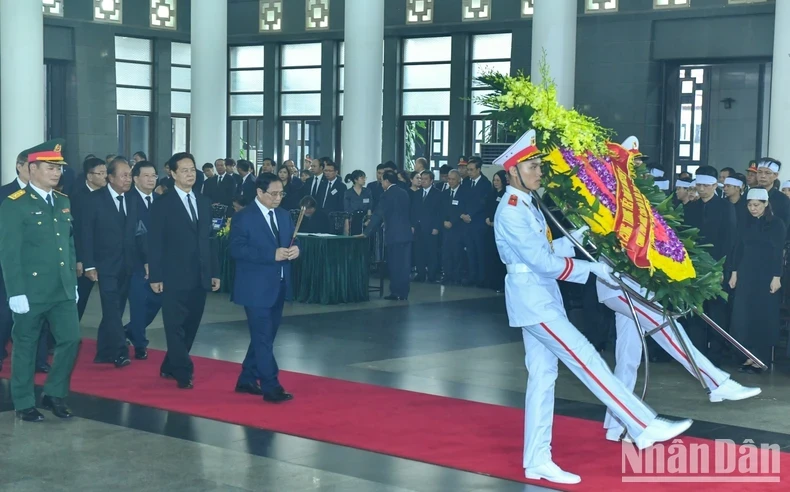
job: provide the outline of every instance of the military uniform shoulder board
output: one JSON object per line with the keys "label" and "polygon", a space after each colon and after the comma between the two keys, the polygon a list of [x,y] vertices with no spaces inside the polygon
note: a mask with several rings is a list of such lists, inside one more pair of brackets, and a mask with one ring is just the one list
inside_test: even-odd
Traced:
{"label": "military uniform shoulder board", "polygon": [[53,191],[59,195],[66,197],[67,197],[69,196],[57,190],[52,189],[54,190]]}
{"label": "military uniform shoulder board", "polygon": [[518,199],[517,195],[513,194],[514,195],[511,195],[508,201],[508,205],[513,206],[517,206],[518,204]]}
{"label": "military uniform shoulder board", "polygon": [[16,200],[22,196],[26,193],[25,189],[21,189],[17,191],[8,196],[8,199],[12,200]]}

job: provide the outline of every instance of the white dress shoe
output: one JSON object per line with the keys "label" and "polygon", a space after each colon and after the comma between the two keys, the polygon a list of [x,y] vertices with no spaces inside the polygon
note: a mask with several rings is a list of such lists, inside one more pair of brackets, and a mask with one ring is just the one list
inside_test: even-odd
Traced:
{"label": "white dress shoe", "polygon": [[606,440],[614,442],[619,442],[623,441],[625,442],[632,443],[633,441],[628,433],[626,431],[625,437],[621,439],[621,435],[623,434],[624,428],[620,427],[613,428],[607,429],[606,436]]}
{"label": "white dress shoe", "polygon": [[641,450],[645,449],[657,443],[670,440],[685,432],[694,422],[690,419],[686,419],[675,422],[656,417],[642,432],[634,441],[637,447]]}
{"label": "white dress shoe", "polygon": [[563,470],[552,461],[549,461],[536,467],[525,469],[525,478],[532,480],[539,480],[544,479],[553,483],[568,484],[577,484],[581,482],[581,477]]}
{"label": "white dress shoe", "polygon": [[709,393],[709,400],[712,402],[720,402],[726,400],[735,401],[750,398],[758,395],[761,393],[761,389],[756,387],[744,387],[730,378],[721,385]]}

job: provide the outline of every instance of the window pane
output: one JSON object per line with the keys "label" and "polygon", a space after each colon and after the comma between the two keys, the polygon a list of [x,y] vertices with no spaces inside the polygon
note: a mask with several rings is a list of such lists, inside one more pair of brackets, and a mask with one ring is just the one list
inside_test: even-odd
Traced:
{"label": "window pane", "polygon": [[263,116],[263,94],[256,94],[254,95],[230,95],[230,116],[245,116],[247,115],[258,116]]}
{"label": "window pane", "polygon": [[252,70],[250,71],[237,71],[231,72],[230,85],[230,92],[263,92],[264,88],[264,70]]}
{"label": "window pane", "polygon": [[173,154],[180,152],[188,152],[187,139],[187,118],[171,118],[172,134],[172,150]]}
{"label": "window pane", "polygon": [[338,115],[343,117],[344,113],[344,93],[340,93],[338,97]]}
{"label": "window pane", "polygon": [[286,92],[293,91],[321,91],[321,68],[313,69],[282,69],[281,90]]}
{"label": "window pane", "polygon": [[321,98],[320,94],[282,94],[281,113],[284,116],[303,116],[320,115],[321,111]]}
{"label": "window pane", "polygon": [[264,46],[237,46],[230,49],[230,68],[264,68]]}
{"label": "window pane", "polygon": [[341,40],[339,47],[339,55],[338,60],[339,58],[338,64],[342,66],[343,65],[345,64],[345,43]]}
{"label": "window pane", "polygon": [[430,92],[405,92],[403,95],[403,116],[416,115],[449,115],[450,95],[450,91],[432,91]]}
{"label": "window pane", "polygon": [[146,89],[116,87],[117,107],[118,110],[151,112],[151,90]]}
{"label": "window pane", "polygon": [[691,140],[691,133],[692,113],[693,109],[691,104],[681,104],[680,125],[680,141],[687,142]]}
{"label": "window pane", "polygon": [[344,89],[344,67],[340,67],[339,70],[339,82],[338,80],[339,91],[343,91]]}
{"label": "window pane", "polygon": [[152,87],[152,66],[140,64],[130,63],[116,62],[116,84],[121,85],[129,85],[143,87]]}
{"label": "window pane", "polygon": [[472,96],[471,115],[480,115],[487,111],[492,109],[477,102],[477,98],[485,96],[493,93],[493,91],[483,90],[472,90]]}
{"label": "window pane", "polygon": [[191,114],[191,93],[187,92],[173,91],[171,94],[171,113],[176,114]]}
{"label": "window pane", "polygon": [[284,45],[282,48],[282,67],[288,67],[311,66],[321,66],[321,43],[311,43],[309,44],[298,44]]}
{"label": "window pane", "polygon": [[[247,129],[248,125],[246,120],[236,120],[231,122],[230,156],[231,158],[238,159],[247,159]],[[248,96],[239,96],[243,98]]]}
{"label": "window pane", "polygon": [[478,35],[473,37],[473,49],[472,60],[495,59],[508,59],[511,57],[512,33],[502,33],[498,34]]}
{"label": "window pane", "polygon": [[695,93],[694,127],[693,144],[693,153],[692,158],[695,162],[701,160],[701,136],[702,126],[703,104],[703,91],[698,89]]}
{"label": "window pane", "polygon": [[115,38],[115,60],[129,60],[147,62],[152,62],[152,58],[151,41],[147,39],[134,38],[117,36]]}
{"label": "window pane", "polygon": [[482,84],[474,79],[486,73],[492,72],[498,72],[506,76],[510,74],[511,63],[508,61],[504,62],[491,62],[473,63],[473,79],[472,86],[481,86]]}
{"label": "window pane", "polygon": [[187,43],[181,43],[173,42],[171,45],[171,64],[180,65],[191,65],[191,45]]}
{"label": "window pane", "polygon": [[438,37],[436,38],[416,38],[404,40],[404,52],[403,59],[404,63],[438,61],[450,61],[451,57],[451,37]]}
{"label": "window pane", "polygon": [[171,89],[178,89],[191,90],[191,68],[173,67],[171,69]]}
{"label": "window pane", "polygon": [[403,81],[403,89],[450,88],[451,82],[451,68],[450,64],[441,64],[439,65],[420,65],[404,66]]}
{"label": "window pane", "polygon": [[150,135],[149,122],[149,117],[140,115],[130,115],[129,119],[130,133],[130,151],[133,152],[141,151],[149,155],[149,139]]}

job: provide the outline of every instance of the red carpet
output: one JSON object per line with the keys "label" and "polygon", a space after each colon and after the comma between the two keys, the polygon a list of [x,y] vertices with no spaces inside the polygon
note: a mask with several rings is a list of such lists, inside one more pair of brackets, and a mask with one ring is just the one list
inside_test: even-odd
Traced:
{"label": "red carpet", "polygon": [[[84,340],[71,388],[75,392],[259,428],[517,481],[524,481],[522,465],[523,410],[290,372],[281,373],[281,382],[296,398],[283,405],[264,404],[257,396],[234,394],[233,389],[240,368],[239,364],[195,357],[195,390],[177,390],[174,382],[158,378],[158,369],[164,352],[149,350],[149,361],[134,361],[130,367],[119,370],[111,366],[94,364],[95,341]],[[582,485],[562,486],[562,490],[585,490],[694,491],[714,486],[689,483],[622,483],[621,445],[605,441],[601,423],[574,418],[558,416],[555,420],[553,444],[554,459],[561,466],[583,476]],[[787,490],[787,483],[716,483],[717,492],[752,490]],[[781,469],[790,470],[790,454],[780,453]],[[684,437],[684,444],[709,444],[713,450],[713,442]],[[10,370],[6,367],[1,376],[7,378]],[[548,487],[549,483],[541,480],[540,485]],[[780,470],[770,469],[775,477]],[[760,479],[753,475],[752,482]]]}

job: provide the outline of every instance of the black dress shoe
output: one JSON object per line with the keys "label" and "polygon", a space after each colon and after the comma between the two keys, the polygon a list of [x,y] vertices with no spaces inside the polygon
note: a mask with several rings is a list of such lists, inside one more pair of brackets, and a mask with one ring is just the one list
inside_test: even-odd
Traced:
{"label": "black dress shoe", "polygon": [[16,417],[21,420],[28,422],[39,422],[44,420],[44,416],[34,407],[30,408],[16,411]]}
{"label": "black dress shoe", "polygon": [[63,399],[56,397],[52,397],[48,395],[43,395],[41,402],[41,407],[52,411],[53,415],[62,419],[67,419],[72,417],[73,415]]}
{"label": "black dress shoe", "polygon": [[46,363],[36,367],[35,372],[38,373],[49,373],[51,369],[51,366],[47,363]]}
{"label": "black dress shoe", "polygon": [[147,360],[148,358],[147,349],[145,348],[135,348],[135,356],[134,354],[135,359],[140,360]]}
{"label": "black dress shoe", "polygon": [[274,403],[280,403],[288,401],[293,399],[293,395],[285,392],[282,388],[278,391],[269,393],[265,392],[263,394],[263,400],[267,402]]}
{"label": "black dress shoe", "polygon": [[128,366],[131,364],[131,360],[125,355],[121,355],[113,361],[113,365],[114,364],[116,368],[120,368]]}
{"label": "black dress shoe", "polygon": [[190,378],[189,380],[183,381],[178,381],[176,386],[180,389],[193,389],[194,387],[193,382]]}
{"label": "black dress shoe", "polygon": [[264,394],[261,388],[258,384],[250,383],[246,383],[244,384],[237,384],[235,388],[235,392],[240,393],[245,393],[259,396]]}

